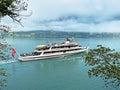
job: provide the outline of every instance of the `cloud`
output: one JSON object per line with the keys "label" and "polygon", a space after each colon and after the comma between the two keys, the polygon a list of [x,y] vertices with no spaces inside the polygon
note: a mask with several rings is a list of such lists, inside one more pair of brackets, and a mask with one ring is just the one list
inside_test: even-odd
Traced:
{"label": "cloud", "polygon": [[[71,31],[96,32],[120,32],[120,0],[29,0],[29,4],[28,11],[31,11],[32,9],[33,15],[23,20],[22,23],[24,24],[24,28],[18,25],[11,23],[14,31],[18,30],[62,30]],[[7,20],[4,20],[6,24],[8,23]]]}
{"label": "cloud", "polygon": [[70,14],[87,15],[97,15],[101,16],[103,15],[107,16],[105,15],[118,14],[120,11],[120,5],[119,7],[120,1],[118,0],[43,0],[45,1],[41,0],[34,0],[36,1],[31,0],[29,6],[29,10],[30,8],[33,12],[34,13],[32,17],[42,19],[50,19],[48,18],[52,19],[63,15]]}

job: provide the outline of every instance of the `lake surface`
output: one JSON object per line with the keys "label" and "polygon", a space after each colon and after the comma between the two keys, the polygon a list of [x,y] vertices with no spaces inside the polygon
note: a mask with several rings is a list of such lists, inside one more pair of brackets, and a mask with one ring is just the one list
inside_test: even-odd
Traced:
{"label": "lake surface", "polygon": [[[9,76],[7,79],[7,87],[3,87],[2,90],[115,90],[114,88],[110,87],[105,87],[105,82],[100,78],[93,77],[91,78],[88,77],[88,73],[89,67],[85,65],[84,59],[83,61],[81,58],[81,54],[77,54],[77,55],[65,57],[63,58],[58,58],[43,60],[27,62],[18,62],[2,64],[1,67],[4,67],[10,75]],[[33,51],[35,47],[39,44],[43,44],[61,42],[63,42],[67,39],[65,38],[20,38],[22,39],[19,38],[15,39],[7,39],[8,43],[12,45],[16,50],[18,54],[21,53],[29,52]],[[89,46],[90,48],[94,48],[98,45],[101,44],[107,47],[109,47],[115,49],[116,51],[120,51],[120,39],[118,38],[75,38],[75,41],[84,46]],[[15,57],[17,58],[18,56],[16,55]]]}

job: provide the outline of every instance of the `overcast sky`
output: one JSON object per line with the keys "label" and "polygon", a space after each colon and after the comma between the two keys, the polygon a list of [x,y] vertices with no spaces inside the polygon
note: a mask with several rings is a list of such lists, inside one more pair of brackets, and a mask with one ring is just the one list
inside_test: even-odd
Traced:
{"label": "overcast sky", "polygon": [[2,21],[3,23],[8,24],[13,28],[10,28],[14,31],[39,30],[51,30],[66,31],[70,31],[89,32],[120,32],[120,0],[29,0],[28,6],[29,5],[27,13],[32,12],[32,15],[29,17],[25,18],[22,22],[24,26],[25,27],[22,27],[18,24],[16,24],[8,19],[9,18],[4,18]]}

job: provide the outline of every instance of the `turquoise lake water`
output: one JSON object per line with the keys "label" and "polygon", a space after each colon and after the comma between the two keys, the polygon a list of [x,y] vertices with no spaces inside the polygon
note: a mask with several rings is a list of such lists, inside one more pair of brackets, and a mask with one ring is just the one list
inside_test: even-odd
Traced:
{"label": "turquoise lake water", "polygon": [[[5,64],[2,64],[1,67],[4,67],[10,75],[8,76],[7,81],[7,86],[2,88],[2,90],[115,90],[115,88],[109,87],[105,87],[105,83],[101,78],[95,77],[89,78],[87,73],[89,69],[89,67],[85,65],[84,59],[83,61],[81,58],[81,54],[77,54],[77,55],[65,57],[63,58],[58,58],[43,60],[27,62],[17,62]],[[8,43],[12,45],[12,47],[14,47],[18,53],[22,53],[29,52],[33,51],[35,47],[39,44],[43,44],[61,42],[63,42],[67,39],[65,38],[20,38],[22,39],[19,38],[15,39],[7,39]],[[94,48],[99,44],[115,49],[116,51],[120,51],[120,39],[118,38],[75,38],[75,41],[79,44],[83,46],[89,46],[90,48]],[[18,56],[16,55],[15,57],[17,58]]]}

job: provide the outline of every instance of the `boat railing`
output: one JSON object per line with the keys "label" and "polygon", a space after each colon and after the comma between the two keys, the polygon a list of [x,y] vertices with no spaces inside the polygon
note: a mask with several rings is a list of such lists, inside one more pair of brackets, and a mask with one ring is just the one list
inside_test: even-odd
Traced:
{"label": "boat railing", "polygon": [[41,52],[35,52],[37,51],[29,53],[24,54],[20,54],[20,56],[24,57],[28,56],[32,56],[41,55],[43,53]]}

